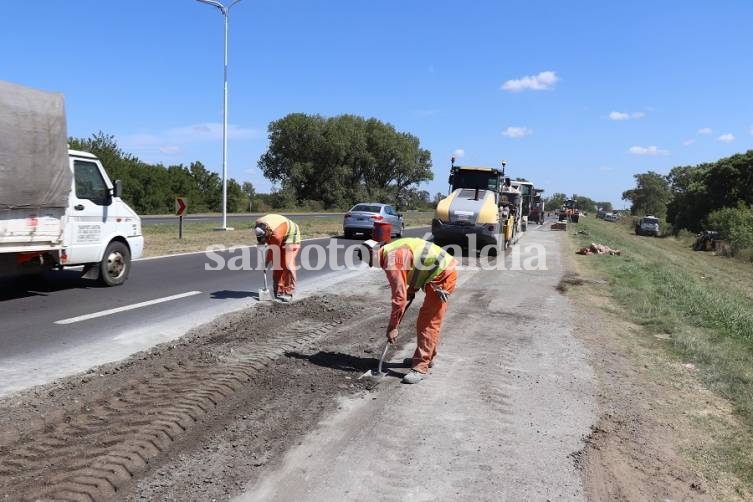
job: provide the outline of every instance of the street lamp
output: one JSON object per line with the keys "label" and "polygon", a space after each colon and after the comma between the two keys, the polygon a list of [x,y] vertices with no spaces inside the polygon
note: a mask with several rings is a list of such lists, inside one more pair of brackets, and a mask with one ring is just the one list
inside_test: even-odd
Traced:
{"label": "street lamp", "polygon": [[223,100],[224,104],[223,109],[223,165],[222,188],[223,195],[222,204],[222,209],[223,213],[222,220],[222,227],[217,230],[233,230],[227,227],[227,135],[228,85],[227,81],[228,73],[228,22],[230,9],[242,0],[233,0],[230,4],[226,6],[215,0],[196,0],[215,7],[220,10],[224,17],[224,83]]}

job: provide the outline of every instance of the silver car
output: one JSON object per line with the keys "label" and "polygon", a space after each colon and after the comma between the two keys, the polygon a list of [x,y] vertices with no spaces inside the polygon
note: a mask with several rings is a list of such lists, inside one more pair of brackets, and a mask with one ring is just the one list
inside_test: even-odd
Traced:
{"label": "silver car", "polygon": [[366,235],[371,235],[373,230],[374,222],[380,221],[392,224],[392,236],[401,237],[404,229],[404,223],[402,214],[397,213],[393,206],[380,203],[359,203],[352,207],[344,216],[343,226],[344,230],[344,236],[351,239],[355,234],[360,233]]}

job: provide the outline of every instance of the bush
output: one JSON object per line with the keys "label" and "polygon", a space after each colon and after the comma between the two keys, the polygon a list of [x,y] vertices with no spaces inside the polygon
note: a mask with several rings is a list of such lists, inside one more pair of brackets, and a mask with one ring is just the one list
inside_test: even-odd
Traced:
{"label": "bush", "polygon": [[733,253],[737,254],[744,250],[753,249],[753,208],[742,203],[735,208],[724,208],[713,212],[707,217],[708,226],[712,229],[720,231],[723,237],[728,240],[732,248]]}

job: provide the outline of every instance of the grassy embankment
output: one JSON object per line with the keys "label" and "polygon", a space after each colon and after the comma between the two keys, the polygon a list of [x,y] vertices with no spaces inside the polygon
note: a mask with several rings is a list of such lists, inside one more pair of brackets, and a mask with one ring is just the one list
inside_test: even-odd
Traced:
{"label": "grassy embankment", "polygon": [[[220,232],[214,230],[218,225],[217,221],[185,221],[183,239],[178,239],[178,228],[177,217],[175,223],[144,224],[142,228],[145,239],[145,251],[144,256],[158,256],[185,252],[204,251],[209,246],[214,244],[227,246],[255,244],[255,237],[251,234],[255,219],[250,217],[246,220],[240,221],[235,219],[228,221],[228,225],[234,228],[234,231]],[[308,216],[303,214],[292,218],[300,226],[303,238],[324,237],[342,235],[342,214],[334,214],[330,216]],[[429,212],[405,212],[404,217],[406,228],[430,225],[433,213]]]}
{"label": "grassy embankment", "polygon": [[[714,416],[699,418],[708,422],[698,426],[709,434],[722,436],[710,458],[698,459],[700,463],[716,462],[719,469],[731,472],[750,489],[753,485],[753,369],[753,267],[746,263],[691,250],[691,241],[672,238],[637,237],[629,223],[611,223],[585,217],[578,225],[570,225],[569,232],[576,247],[587,247],[591,242],[604,244],[622,251],[622,256],[597,256],[577,257],[581,272],[594,277],[608,277],[608,285],[592,285],[602,294],[612,297],[629,320],[642,327],[645,336],[666,341],[669,356],[694,365],[705,386],[728,400],[732,405],[741,425],[738,430],[729,430],[728,424],[714,423]],[[574,229],[588,234],[575,233]]]}

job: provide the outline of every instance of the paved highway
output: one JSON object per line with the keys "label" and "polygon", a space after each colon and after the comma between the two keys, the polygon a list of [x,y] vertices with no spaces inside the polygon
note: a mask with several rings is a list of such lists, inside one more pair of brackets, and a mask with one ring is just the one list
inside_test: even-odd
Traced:
{"label": "paved highway", "polygon": [[[217,263],[204,253],[198,253],[135,261],[127,284],[121,287],[107,288],[79,278],[80,272],[73,270],[51,273],[33,289],[20,291],[11,288],[9,283],[0,283],[0,348],[0,395],[90,368],[92,353],[99,363],[120,359],[158,343],[177,338],[191,328],[209,321],[220,314],[240,309],[255,301],[258,289],[262,286],[262,272],[257,270],[206,270],[205,266],[215,268]],[[298,273],[299,291],[313,290],[325,283],[347,278],[348,270],[334,272],[327,266],[318,271],[301,269]],[[338,263],[344,263],[345,247],[357,244],[357,240],[323,238],[305,241],[300,252],[317,256],[309,247],[315,244],[322,246],[341,245],[337,252]],[[251,267],[256,268],[256,248],[246,249]],[[406,230],[406,236],[423,236],[429,229]],[[241,251],[217,253],[226,260],[241,255]]]}

